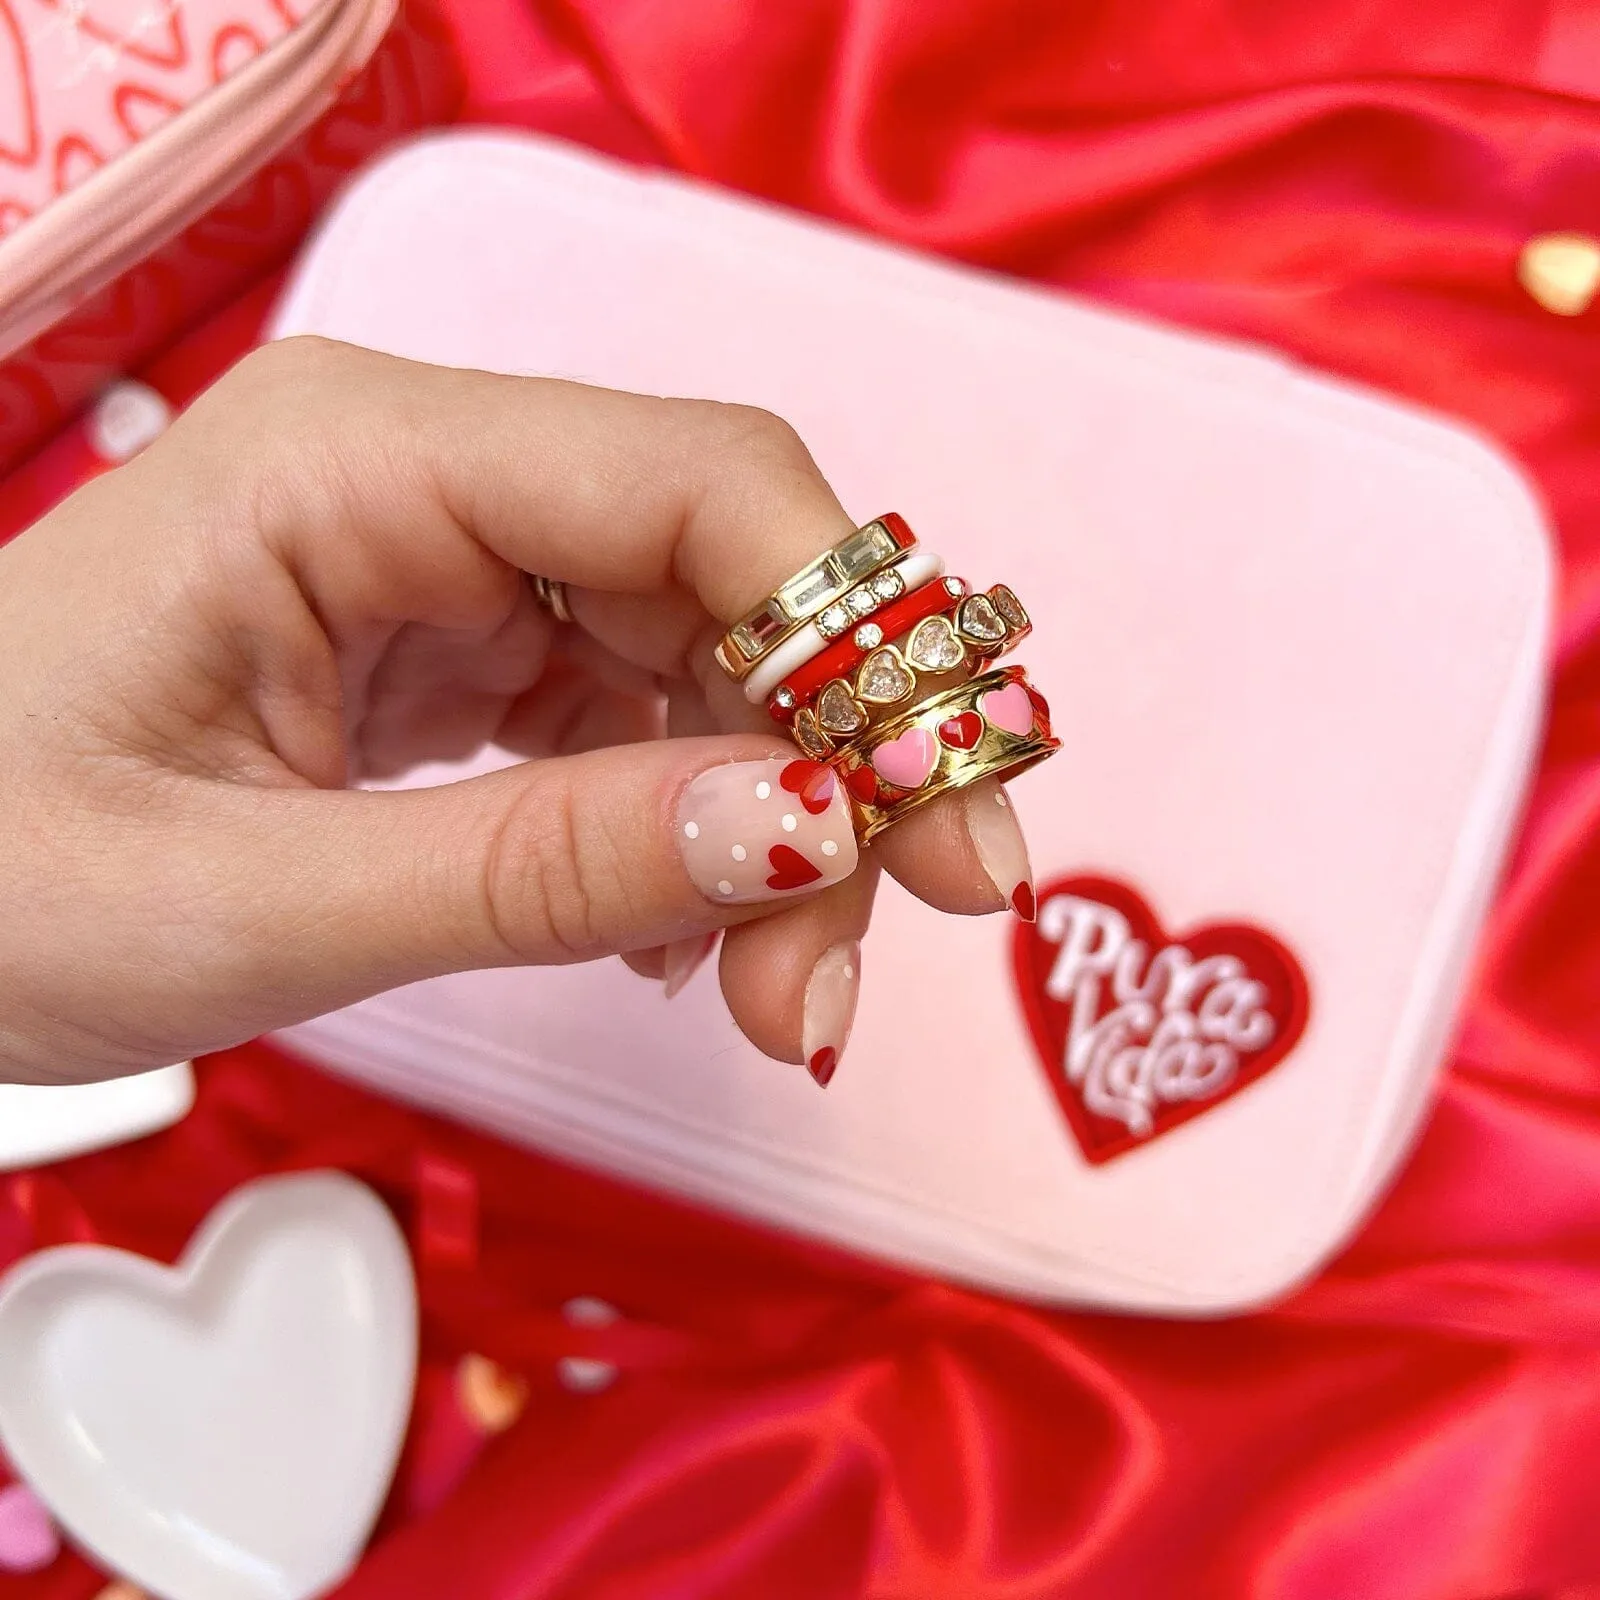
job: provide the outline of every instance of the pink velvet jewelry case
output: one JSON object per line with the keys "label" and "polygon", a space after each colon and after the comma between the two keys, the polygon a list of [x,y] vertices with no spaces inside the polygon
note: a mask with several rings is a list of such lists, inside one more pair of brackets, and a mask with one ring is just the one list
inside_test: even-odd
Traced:
{"label": "pink velvet jewelry case", "polygon": [[[1038,885],[1039,919],[942,917],[886,886],[864,954],[864,994],[849,1054],[828,1092],[759,1056],[734,1031],[709,973],[672,1001],[618,964],[479,973],[419,985],[289,1031],[288,1044],[340,1072],[582,1163],[920,1269],[1039,1299],[1187,1315],[1247,1308],[1289,1290],[1338,1247],[1377,1199],[1419,1128],[1515,816],[1539,722],[1551,572],[1541,514],[1515,470],[1463,429],[1253,350],[1194,337],[890,249],[788,214],[519,136],[464,132],[417,142],[366,173],[330,215],[299,265],[275,331],[313,331],[427,360],[760,404],[793,421],[852,513],[898,509],[957,574],[1010,584],[1034,615],[1027,663],[1049,693],[1063,751],[1017,787]],[[406,781],[443,782],[465,770],[437,768]]]}

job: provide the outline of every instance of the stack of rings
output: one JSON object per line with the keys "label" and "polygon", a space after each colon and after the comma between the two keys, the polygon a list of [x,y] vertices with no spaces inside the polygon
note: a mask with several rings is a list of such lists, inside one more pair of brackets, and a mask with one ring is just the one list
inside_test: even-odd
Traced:
{"label": "stack of rings", "polygon": [[985,778],[1014,776],[1058,750],[1046,703],[1016,666],[994,669],[993,662],[1031,632],[1030,618],[1015,594],[1003,584],[975,592],[961,579],[944,575],[942,562],[921,547],[902,518],[892,514],[867,524],[791,578],[725,634],[716,651],[717,662],[755,704],[763,704],[807,756],[832,765],[851,796],[856,832],[862,844],[928,801]]}

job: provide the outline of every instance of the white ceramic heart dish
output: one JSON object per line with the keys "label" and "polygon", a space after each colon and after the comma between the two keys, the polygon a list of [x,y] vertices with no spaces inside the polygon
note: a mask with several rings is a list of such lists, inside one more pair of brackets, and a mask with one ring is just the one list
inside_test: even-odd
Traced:
{"label": "white ceramic heart dish", "polygon": [[415,1283],[405,1241],[390,1213],[370,1189],[338,1173],[317,1173],[263,1180],[240,1188],[211,1214],[176,1269],[102,1246],[69,1245],[28,1257],[0,1282],[0,1441],[19,1472],[75,1540],[107,1567],[163,1600],[309,1600],[337,1583],[357,1561],[387,1491],[409,1417],[417,1350]]}
{"label": "white ceramic heart dish", "polygon": [[149,1072],[99,1083],[45,1086],[0,1084],[0,1172],[40,1165],[151,1135],[183,1119],[194,1104],[195,1084],[192,1067],[186,1062]]}

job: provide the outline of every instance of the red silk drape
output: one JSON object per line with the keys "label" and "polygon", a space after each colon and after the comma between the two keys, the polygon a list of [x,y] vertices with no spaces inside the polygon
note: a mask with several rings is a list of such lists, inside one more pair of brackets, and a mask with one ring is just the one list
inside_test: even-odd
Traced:
{"label": "red silk drape", "polygon": [[[917,1281],[671,1206],[371,1099],[253,1046],[210,1063],[198,1112],[171,1134],[0,1187],[0,1260],[75,1230],[167,1257],[229,1187],[261,1172],[332,1162],[372,1181],[428,1239],[421,1173],[442,1162],[477,1183],[477,1251],[424,1252],[425,1366],[414,1435],[382,1530],[342,1600],[610,1600],[614,1597],[1298,1600],[1578,1600],[1600,1596],[1600,833],[1600,311],[1557,319],[1517,287],[1517,253],[1545,229],[1600,230],[1600,11],[1577,0],[1447,0],[1437,5],[1101,0],[452,0],[474,117],[539,128],[827,215],[893,239],[1193,325],[1256,339],[1475,422],[1521,458],[1552,507],[1562,566],[1551,727],[1522,839],[1482,945],[1481,967],[1435,1115],[1395,1191],[1353,1246],[1318,1282],[1274,1312],[1223,1323],[1177,1324],[1035,1310]],[[462,1418],[449,1376],[463,1351],[480,1349],[531,1380],[532,1401],[512,1431],[486,1442]],[[250,338],[264,293],[157,362],[149,380],[181,400]],[[0,490],[0,516],[14,526],[92,462],[75,433]],[[103,1581],[73,1556],[36,1578],[0,1578],[0,1594],[78,1600]],[[570,1352],[615,1359],[622,1374],[603,1394],[570,1393],[553,1374]],[[576,1294],[598,1294],[624,1312],[614,1329],[572,1331],[558,1308]]]}

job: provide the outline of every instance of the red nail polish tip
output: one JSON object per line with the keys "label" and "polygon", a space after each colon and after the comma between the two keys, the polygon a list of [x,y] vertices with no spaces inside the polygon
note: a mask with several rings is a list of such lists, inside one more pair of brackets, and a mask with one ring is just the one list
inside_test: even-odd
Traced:
{"label": "red nail polish tip", "polygon": [[1037,911],[1035,894],[1031,884],[1024,882],[1017,885],[1012,894],[1011,903],[1015,913],[1023,920],[1030,923],[1036,921]]}
{"label": "red nail polish tip", "polygon": [[834,1075],[838,1062],[838,1053],[834,1047],[825,1046],[814,1053],[807,1064],[808,1070],[819,1086],[826,1087]]}

